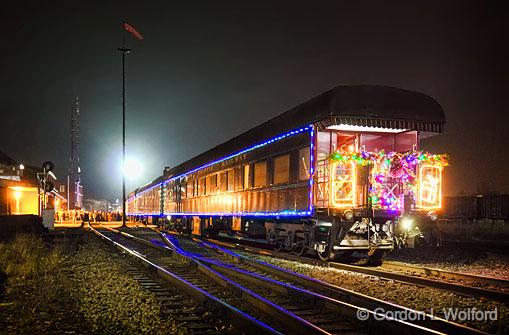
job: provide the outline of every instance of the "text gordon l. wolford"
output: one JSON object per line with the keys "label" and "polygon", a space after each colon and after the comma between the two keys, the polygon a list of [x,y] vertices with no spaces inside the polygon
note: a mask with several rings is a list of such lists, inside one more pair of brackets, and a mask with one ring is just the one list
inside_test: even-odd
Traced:
{"label": "text gordon l. wolford", "polygon": [[[387,311],[382,308],[377,308],[371,312],[365,309],[359,309],[357,312],[357,318],[362,321],[372,318],[377,321],[388,320],[415,321],[419,320],[432,319],[438,317],[435,310],[432,308],[427,312],[408,309],[400,310],[389,310]],[[481,310],[474,307],[472,308],[463,309],[457,308],[444,308],[440,310],[441,317],[449,321],[461,322],[472,321],[496,321],[498,318],[498,313],[497,308],[490,310]]]}

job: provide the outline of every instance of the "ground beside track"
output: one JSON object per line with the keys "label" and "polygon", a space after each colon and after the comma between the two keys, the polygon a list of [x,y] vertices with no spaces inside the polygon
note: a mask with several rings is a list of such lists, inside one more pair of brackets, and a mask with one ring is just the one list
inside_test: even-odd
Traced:
{"label": "ground beside track", "polygon": [[422,249],[406,249],[396,254],[394,253],[389,254],[386,259],[404,262],[415,265],[477,275],[492,277],[509,280],[509,254],[505,253],[496,253],[492,251],[483,250],[482,248],[469,248],[453,246],[446,246],[441,248],[429,247]]}
{"label": "ground beside track", "polygon": [[126,257],[114,253],[103,243],[93,238],[71,250],[67,250],[65,246],[47,247],[40,238],[32,236],[23,236],[8,244],[0,244],[0,269],[8,276],[3,286],[5,290],[3,297],[0,297],[0,333],[13,334],[142,334],[187,334],[186,328],[167,316],[162,317],[155,296],[141,287],[139,283],[123,270],[131,264]]}
{"label": "ground beside track", "polygon": [[390,280],[383,280],[370,276],[346,271],[290,261],[267,256],[254,255],[249,253],[241,253],[247,256],[280,266],[335,285],[380,299],[421,311],[430,312],[431,308],[436,316],[444,317],[443,308],[457,308],[462,311],[474,308],[485,311],[497,309],[498,315],[498,320],[485,322],[475,321],[457,322],[488,332],[505,334],[509,333],[509,306],[504,304],[483,299],[477,299],[459,296],[453,293],[401,283]]}

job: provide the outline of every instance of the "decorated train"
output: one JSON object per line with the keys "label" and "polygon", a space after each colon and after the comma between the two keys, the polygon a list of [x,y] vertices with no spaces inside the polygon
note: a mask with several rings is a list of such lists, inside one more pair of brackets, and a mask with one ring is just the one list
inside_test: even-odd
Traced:
{"label": "decorated train", "polygon": [[338,86],[208,151],[173,168],[165,168],[162,176],[150,183],[131,192],[127,201],[127,214],[135,219],[161,223],[176,231],[187,234],[271,244],[277,249],[299,254],[316,253],[323,261],[356,253],[364,254],[370,263],[380,263],[386,253],[412,237],[422,236],[422,227],[432,227],[438,216],[442,199],[442,170],[448,164],[446,155],[432,154],[420,150],[421,140],[444,132],[445,116],[442,108],[435,100],[424,94],[390,87],[364,86]]}

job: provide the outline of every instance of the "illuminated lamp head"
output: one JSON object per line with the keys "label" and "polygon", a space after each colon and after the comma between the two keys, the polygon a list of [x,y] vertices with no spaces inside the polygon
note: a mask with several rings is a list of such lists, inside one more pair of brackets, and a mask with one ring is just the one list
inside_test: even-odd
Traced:
{"label": "illuminated lamp head", "polygon": [[351,210],[346,210],[343,214],[345,219],[349,221],[353,219],[354,215],[353,211]]}
{"label": "illuminated lamp head", "polygon": [[401,227],[405,230],[409,230],[413,227],[414,221],[414,219],[410,217],[406,216],[405,216],[400,219]]}
{"label": "illuminated lamp head", "polygon": [[131,158],[125,161],[124,172],[126,177],[131,178],[136,178],[140,175],[141,171],[141,165],[139,161],[135,159]]}

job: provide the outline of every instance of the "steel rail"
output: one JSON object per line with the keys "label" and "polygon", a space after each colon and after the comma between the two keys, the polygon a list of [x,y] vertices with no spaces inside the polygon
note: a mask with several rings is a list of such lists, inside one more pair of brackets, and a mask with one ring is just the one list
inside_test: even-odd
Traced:
{"label": "steel rail", "polygon": [[[223,264],[193,253],[180,247],[179,243],[169,238],[167,234],[157,229],[151,229],[161,234],[166,243],[176,252],[188,253],[189,255],[203,263],[207,263],[210,267],[215,269],[219,272],[228,274],[229,277],[235,277],[240,279],[255,286],[254,291],[258,287],[263,287],[284,296],[297,296],[301,299],[306,296],[308,300],[312,300],[316,308],[327,309],[325,310],[333,311],[358,323],[359,321],[357,313],[361,310],[368,315],[367,320],[364,324],[368,326],[368,329],[378,329],[383,328],[386,332],[402,334],[438,334],[442,332],[427,328],[420,325],[399,320],[387,315],[374,312],[363,307],[359,307],[346,302],[342,301],[310,291],[261,276],[253,272],[233,268],[227,264]],[[316,311],[313,312],[304,308],[300,308],[299,313],[304,312],[304,319],[311,317],[310,323],[316,320],[322,324],[327,324],[323,327],[328,335],[327,328],[337,330],[336,324],[339,323],[341,328],[341,320],[328,319],[325,317],[318,317],[322,314]],[[222,254],[230,261],[234,263],[243,263],[240,256],[222,248]],[[480,332],[474,332],[476,335]],[[409,309],[408,311],[416,312]]]}
{"label": "steel rail", "polygon": [[466,285],[439,280],[413,276],[383,270],[372,267],[358,266],[334,262],[329,262],[293,255],[286,253],[281,253],[265,249],[250,246],[246,246],[208,238],[204,238],[204,240],[231,248],[261,255],[275,257],[293,261],[327,267],[337,268],[342,270],[370,275],[385,279],[389,279],[403,283],[420,286],[433,288],[455,293],[464,296],[476,298],[484,298],[505,303],[509,303],[509,293],[507,292],[488,289]]}
{"label": "steel rail", "polygon": [[[314,334],[329,335],[330,333],[320,327],[292,312],[278,305],[222,275],[222,274],[207,266],[199,259],[195,257],[191,254],[180,248],[172,249],[173,254],[179,254],[197,265],[197,269],[215,281],[222,286],[234,292],[239,298],[255,307],[265,315],[269,315],[282,323],[295,334]],[[155,248],[161,248],[161,245],[140,238],[130,234],[113,229],[114,228],[104,227],[107,229],[122,236]],[[356,329],[359,331],[362,333],[362,329]],[[416,334],[415,330],[412,334]],[[172,247],[177,247],[171,244]],[[168,250],[166,247],[164,251]],[[428,334],[431,332],[424,332]]]}
{"label": "steel rail", "polygon": [[[197,242],[219,253],[228,261],[233,263],[228,264],[205,257],[196,256],[199,260],[208,264],[213,268],[231,277],[235,277],[257,286],[268,286],[271,290],[287,296],[307,297],[308,299],[313,300],[317,307],[338,313],[351,319],[357,319],[358,311],[362,310],[369,314],[367,324],[369,328],[383,329],[388,332],[402,334],[425,334],[458,331],[468,334],[480,334],[480,332],[467,327],[440,320],[448,324],[448,327],[441,327],[445,330],[431,329],[420,324],[407,322],[372,311],[376,309],[363,303],[361,308],[357,303],[364,302],[360,299],[351,299],[350,291],[340,289],[336,291],[328,290],[321,287],[324,283],[316,280],[314,288],[320,286],[320,290],[308,290],[277,280],[267,277],[273,275],[286,280],[308,284],[309,278],[280,268],[252,260],[215,245],[194,239]],[[417,314],[421,317],[434,318],[432,316],[406,308],[400,307],[401,311]],[[376,308],[387,307],[384,311],[394,311],[399,310],[387,302],[385,305],[377,303]],[[171,246],[176,246],[163,231],[162,236]],[[253,267],[254,271],[238,268],[237,265]],[[324,291],[332,295],[328,296],[315,291]],[[255,271],[262,271],[268,273],[261,275]]]}
{"label": "steel rail", "polygon": [[498,278],[478,275],[467,273],[450,271],[442,269],[434,268],[399,262],[385,260],[381,267],[390,270],[394,270],[404,272],[409,272],[415,275],[448,279],[476,284],[488,285],[490,286],[504,288],[509,288],[509,280]]}
{"label": "steel rail", "polygon": [[[218,311],[229,318],[235,326],[247,333],[255,335],[262,334],[274,334],[281,335],[282,333],[262,322],[234,307],[209,293],[165,268],[151,261],[139,253],[117,242],[95,229],[89,224],[90,230],[96,235],[102,239],[111,243],[120,250],[130,255],[152,270],[156,271],[158,275],[165,279],[181,290],[186,293],[197,301],[209,307],[214,310]],[[123,234],[126,238],[133,237],[133,240],[144,244],[148,246],[155,247],[155,245],[151,243],[127,234]],[[103,227],[111,231],[114,230],[107,227]],[[159,249],[161,246],[157,246]]]}
{"label": "steel rail", "polygon": [[410,313],[419,314],[422,318],[417,318],[413,323],[433,330],[448,333],[479,334],[484,332],[428,314],[378,299],[312,278],[294,272],[268,263],[256,260],[240,255],[209,242],[202,242],[204,246],[212,249],[223,255],[226,259],[230,259],[235,263],[248,265],[251,267],[297,284],[308,290],[345,302],[374,311],[380,308],[386,312],[389,311],[396,315],[407,315]]}
{"label": "steel rail", "polygon": [[509,293],[501,291],[487,289],[466,285],[439,280],[427,278],[408,275],[395,272],[386,271],[375,268],[358,266],[333,262],[329,262],[329,266],[333,268],[370,275],[409,284],[427,287],[443,290],[470,297],[479,298],[484,298],[501,302],[506,304],[509,303]]}
{"label": "steel rail", "polygon": [[[281,268],[271,264],[251,259],[252,262],[260,264],[266,272],[271,267],[276,268],[276,274],[282,277],[284,272],[289,273],[286,279],[295,281],[302,285],[310,285],[308,289],[315,290],[326,290],[327,294],[338,294],[346,295],[354,303],[360,305],[365,304],[366,308],[370,308],[373,310],[381,306],[386,311],[407,311],[412,312],[414,310],[353,291],[343,288]],[[278,257],[289,260],[299,262],[325,267],[329,266],[329,262],[272,251],[265,249],[222,241],[209,238],[203,238],[203,240],[231,249],[235,249],[266,256]],[[420,324],[426,327],[447,333],[486,334],[479,330],[446,320],[433,315],[428,314],[423,319],[416,320],[415,323]],[[306,278],[302,281],[295,277],[304,277]]]}

